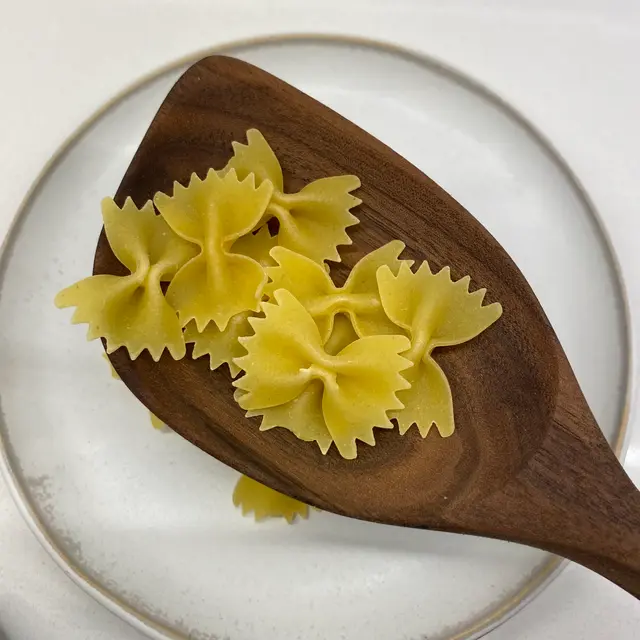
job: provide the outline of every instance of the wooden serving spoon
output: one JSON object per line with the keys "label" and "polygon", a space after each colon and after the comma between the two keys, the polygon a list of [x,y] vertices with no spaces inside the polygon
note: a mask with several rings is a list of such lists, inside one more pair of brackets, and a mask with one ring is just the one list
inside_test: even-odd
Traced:
{"label": "wooden serving spoon", "polygon": [[[446,192],[399,155],[343,117],[279,79],[245,62],[215,55],[193,65],[175,84],[152,122],[116,193],[120,206],[129,195],[140,207],[158,191],[172,193],[174,179],[185,185],[193,171],[203,178],[209,168],[222,168],[231,155],[231,141],[244,141],[248,128],[259,128],[282,163],[286,191],[296,191],[311,180],[330,175],[355,174],[361,178],[359,225],[349,230],[355,244],[342,250],[343,263],[332,269],[338,280],[366,253],[397,237],[407,244],[406,257],[429,262],[433,269],[449,265],[455,279],[471,273],[476,286],[488,288],[488,302],[500,300],[505,312],[499,321],[470,343],[437,351],[435,356],[452,385],[456,423],[455,435],[443,440],[433,428],[424,441],[414,427],[403,437],[395,430],[376,430],[377,447],[359,444],[357,460],[343,460],[333,447],[327,456],[282,428],[262,434],[234,401],[227,369],[210,372],[207,359],[174,361],[166,354],[155,364],[146,351],[133,362],[123,348],[109,356],[121,379],[150,410],[188,440],[225,463],[267,485],[324,510],[375,522],[493,537],[538,547],[582,563],[640,598],[640,495],[612,452],[589,409],[565,355],[534,293],[510,257],[481,224]],[[101,233],[93,273],[126,274]]]}

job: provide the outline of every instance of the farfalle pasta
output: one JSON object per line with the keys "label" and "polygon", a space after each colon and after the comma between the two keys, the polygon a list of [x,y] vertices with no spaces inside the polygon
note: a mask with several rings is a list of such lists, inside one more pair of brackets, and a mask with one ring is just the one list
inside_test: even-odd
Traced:
{"label": "farfalle pasta", "polygon": [[166,348],[176,360],[185,356],[185,343],[178,317],[163,295],[160,282],[169,281],[196,253],[196,247],[172,232],[165,220],[155,214],[152,204],[148,202],[139,210],[129,197],[121,209],[110,198],[102,200],[102,213],[106,235],[115,256],[131,273],[125,276],[101,275],[91,276],[61,291],[55,298],[55,304],[60,308],[76,306],[72,323],[89,323],[88,340],[103,338],[106,342],[106,351],[110,353],[121,347],[125,347],[133,360],[146,348],[156,362]]}
{"label": "farfalle pasta", "polygon": [[[306,442],[315,442],[323,454],[327,453],[333,441],[332,436],[328,429],[323,415],[322,402],[324,386],[320,380],[313,380],[301,391],[298,396],[289,401],[279,405],[253,410],[247,410],[246,418],[261,417],[260,431],[267,431],[276,427],[286,428],[298,438]],[[243,407],[242,398],[246,394],[242,389],[237,389],[234,395],[237,402]]]}
{"label": "farfalle pasta", "polygon": [[263,215],[273,192],[272,183],[263,180],[258,187],[252,174],[240,181],[233,169],[222,177],[211,169],[204,180],[193,174],[187,188],[175,182],[173,196],[157,193],[153,200],[161,215],[176,234],[199,247],[199,252],[176,273],[166,293],[167,299],[177,312],[182,326],[193,320],[200,332],[212,321],[223,331],[232,317],[243,311],[257,311],[266,279],[262,266],[254,259],[238,253],[230,253],[231,245],[241,237],[251,232]]}
{"label": "farfalle pasta", "polygon": [[120,381],[121,379],[119,375],[113,366],[107,354],[103,352],[102,356],[109,368],[110,373],[112,378],[116,380]]}
{"label": "farfalle pasta", "polygon": [[331,355],[335,355],[344,348],[359,338],[358,334],[355,331],[349,317],[341,313],[337,313],[334,318],[332,331],[329,338],[324,344],[324,348],[327,353]]}
{"label": "farfalle pasta", "polygon": [[238,480],[233,493],[233,504],[240,508],[244,516],[253,513],[256,521],[260,521],[270,517],[284,517],[289,523],[293,523],[297,516],[307,519],[310,508],[305,504],[288,496],[278,492],[244,475]]}
{"label": "farfalle pasta", "polygon": [[472,339],[496,321],[502,313],[502,307],[498,303],[482,306],[486,290],[481,289],[472,293],[468,291],[470,280],[469,276],[452,282],[449,267],[433,275],[426,260],[416,272],[412,272],[408,264],[402,264],[396,276],[387,266],[381,267],[377,273],[381,301],[387,316],[411,336],[411,349],[402,354],[412,362],[412,367],[403,373],[410,384],[410,388],[400,392],[399,396],[404,405],[403,409],[392,414],[396,418],[402,435],[415,423],[424,438],[434,422],[442,437],[450,436],[454,430],[453,405],[449,383],[441,369],[430,355],[436,347],[456,345]]}
{"label": "farfalle pasta", "polygon": [[268,226],[264,224],[259,230],[254,233],[249,233],[239,238],[231,247],[231,252],[244,255],[254,260],[264,267],[272,266],[276,263],[270,255],[271,249],[277,246],[277,236],[272,236],[269,231]]}
{"label": "farfalle pasta", "polygon": [[[425,261],[414,273],[411,261],[399,259],[405,244],[395,239],[364,256],[351,271],[343,287],[334,285],[327,261],[340,261],[338,246],[351,244],[347,230],[359,221],[351,211],[361,201],[351,193],[361,185],[357,176],[327,177],[312,182],[296,193],[285,193],[282,166],[260,131],[249,129],[246,144],[233,142],[233,156],[222,170],[211,169],[203,180],[194,173],[186,187],[175,182],[172,194],[158,193],[140,209],[128,198],[121,209],[110,199],[103,200],[102,212],[107,239],[117,259],[130,271],[126,276],[101,275],[89,277],[59,292],[55,302],[60,307],[76,306],[72,322],[89,324],[88,339],[103,338],[108,353],[125,346],[133,360],[146,348],[156,362],[166,350],[176,360],[187,355],[186,344],[192,344],[191,358],[207,357],[212,370],[227,364],[235,387],[234,397],[249,418],[260,418],[260,431],[284,427],[305,442],[315,443],[325,455],[334,443],[339,455],[349,459],[357,458],[357,441],[375,445],[374,428],[392,429],[396,420],[401,435],[415,424],[424,438],[434,423],[443,438],[454,432],[452,392],[446,376],[433,357],[434,349],[469,341],[496,321],[503,311],[499,303],[483,306],[485,289],[469,293],[469,277],[453,282],[447,267],[434,275]],[[298,515],[306,519],[310,507],[243,476],[234,490],[233,501],[245,514],[253,513],[256,520],[277,516],[293,522]],[[155,415],[149,414],[155,428],[169,430]]]}
{"label": "farfalle pasta", "polygon": [[153,413],[149,411],[149,416],[152,427],[158,431],[166,433],[171,431],[168,426]]}
{"label": "farfalle pasta", "polygon": [[319,416],[315,405],[308,404],[306,411],[315,410],[315,414],[307,413],[307,423],[296,426],[301,438],[310,439],[305,432],[309,424],[319,425],[322,419],[332,440],[343,457],[351,459],[357,456],[356,439],[374,445],[373,428],[394,428],[386,412],[403,408],[396,395],[398,391],[407,388],[408,384],[400,373],[412,363],[398,354],[410,348],[409,339],[400,335],[383,335],[360,338],[348,345],[335,355],[329,355],[323,347],[320,333],[312,317],[292,293],[283,288],[273,293],[275,303],[262,303],[264,318],[253,318],[249,320],[255,332],[253,336],[239,339],[248,353],[234,362],[246,373],[232,384],[239,389],[238,402],[242,408],[255,414],[289,403],[299,398],[312,382],[321,382],[322,390]]}
{"label": "farfalle pasta", "polygon": [[[300,395],[289,402],[276,406],[255,411],[247,411],[246,417],[261,417],[260,431],[267,431],[276,427],[283,427],[289,430],[300,439],[307,442],[316,442],[322,453],[327,454],[333,440],[325,422],[322,410],[323,384],[320,380],[312,380]],[[338,313],[336,317],[331,335],[324,346],[324,350],[330,355],[335,355],[358,338],[348,317]],[[245,393],[239,388],[236,392],[237,399]]]}
{"label": "farfalle pasta", "polygon": [[186,343],[194,343],[192,355],[194,359],[205,356],[209,357],[211,370],[214,370],[226,363],[228,365],[231,376],[235,378],[240,370],[234,362],[235,358],[240,357],[246,352],[238,339],[252,334],[252,329],[249,323],[250,312],[242,312],[232,317],[222,332],[215,323],[211,322],[206,326],[202,332],[198,331],[195,322],[189,323],[185,329],[184,334]]}
{"label": "farfalle pasta", "polygon": [[270,253],[278,265],[266,269],[270,281],[264,290],[267,295],[278,289],[284,288],[290,291],[305,307],[317,324],[323,344],[327,341],[332,332],[335,315],[341,313],[349,317],[356,333],[361,337],[372,335],[401,334],[397,325],[390,321],[381,305],[376,278],[376,271],[382,266],[387,266],[393,274],[398,272],[401,262],[398,257],[404,249],[404,243],[396,239],[367,254],[353,267],[344,286],[336,287],[328,273],[317,263],[304,256],[283,247],[275,247]]}
{"label": "farfalle pasta", "polygon": [[222,172],[235,171],[240,179],[254,174],[257,185],[269,181],[273,186],[273,194],[262,223],[271,217],[277,218],[279,223],[277,244],[321,263],[326,260],[341,261],[337,246],[352,244],[346,229],[358,223],[358,219],[349,211],[362,202],[349,193],[360,186],[360,180],[355,176],[349,175],[321,178],[310,183],[297,193],[290,194],[284,193],[283,173],[279,162],[263,135],[257,129],[250,129],[247,133],[247,144],[233,142],[233,156]]}

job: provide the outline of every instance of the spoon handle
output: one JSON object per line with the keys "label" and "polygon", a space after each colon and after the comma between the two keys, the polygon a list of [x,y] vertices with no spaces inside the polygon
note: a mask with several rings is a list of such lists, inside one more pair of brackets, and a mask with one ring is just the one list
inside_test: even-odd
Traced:
{"label": "spoon handle", "polygon": [[[483,501],[479,509],[486,510],[484,514],[467,512],[464,517],[464,530],[537,547],[577,562],[607,578],[640,599],[640,494],[617,461],[606,443],[593,463],[593,450],[573,448],[576,456],[570,465],[563,464],[550,452],[545,456],[538,456],[521,476],[518,482],[510,485],[507,491],[497,493]],[[487,513],[495,515],[489,529],[487,525]]]}
{"label": "spoon handle", "polygon": [[508,486],[484,499],[477,508],[467,509],[457,524],[479,533],[541,548],[582,564],[612,581],[636,597],[640,599],[640,493],[622,467],[597,425],[585,400],[558,404],[564,408],[556,412],[541,448]]}
{"label": "spoon handle", "polygon": [[[537,545],[589,568],[612,581],[636,597],[640,599],[640,493],[623,469],[602,436],[597,447],[583,448],[584,442],[573,442],[571,459],[554,470],[552,465],[559,461],[547,457],[545,468],[537,468],[538,499],[551,491],[555,493],[554,502],[549,504],[540,501],[540,521],[544,528],[544,536],[540,536]],[[555,447],[556,457],[560,449],[558,442]],[[553,438],[559,438],[560,434],[554,433]]]}

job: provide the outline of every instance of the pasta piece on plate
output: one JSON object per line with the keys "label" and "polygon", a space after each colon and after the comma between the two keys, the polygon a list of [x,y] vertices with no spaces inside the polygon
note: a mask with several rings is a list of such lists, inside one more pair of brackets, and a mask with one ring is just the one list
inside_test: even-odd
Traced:
{"label": "pasta piece on plate", "polygon": [[166,347],[175,360],[185,356],[185,344],[178,317],[163,295],[160,283],[171,279],[177,271],[195,255],[197,248],[174,233],[163,219],[155,214],[152,203],[148,202],[139,210],[129,197],[121,209],[108,197],[102,201],[102,212],[106,236],[115,256],[131,273],[125,276],[99,275],[89,277],[63,290],[56,296],[55,303],[60,308],[76,306],[72,323],[89,323],[88,339],[104,338],[107,344],[106,351],[110,353],[121,347],[126,347],[133,360],[146,348],[153,359],[157,361]]}
{"label": "pasta piece on plate", "polygon": [[119,375],[113,366],[107,354],[106,353],[102,353],[103,360],[104,359],[107,363],[110,370],[111,376],[111,377],[116,380],[121,380],[120,376]]}
{"label": "pasta piece on plate", "polygon": [[322,421],[342,457],[350,459],[357,457],[356,440],[361,440],[371,445],[375,444],[373,428],[394,428],[386,412],[403,408],[395,394],[409,386],[400,373],[412,363],[398,354],[410,348],[409,338],[399,335],[384,335],[359,338],[334,355],[329,355],[323,347],[319,330],[311,316],[291,292],[281,289],[274,292],[273,297],[277,304],[266,302],[262,304],[265,318],[250,318],[255,335],[240,339],[248,354],[234,361],[246,374],[233,383],[241,391],[235,395],[241,407],[255,415],[268,415],[268,410],[300,399],[306,391],[305,399],[299,410],[300,418],[295,425],[280,424],[306,440],[318,440],[316,434],[306,430],[318,428]]}
{"label": "pasta piece on plate", "polygon": [[149,410],[149,416],[151,424],[153,428],[161,432],[170,432],[171,430],[167,425],[154,414]]}
{"label": "pasta piece on plate", "polygon": [[389,320],[380,302],[376,273],[381,266],[386,265],[392,273],[397,273],[402,261],[397,258],[406,246],[400,240],[394,240],[364,256],[352,269],[346,282],[343,287],[336,287],[328,274],[319,264],[308,258],[283,247],[276,247],[270,252],[278,265],[266,269],[270,281],[264,290],[267,295],[278,289],[284,288],[290,291],[303,305],[311,315],[317,324],[323,343],[327,341],[332,332],[335,315],[341,312],[349,317],[356,333],[361,337],[372,335],[391,335],[400,333],[398,326]]}
{"label": "pasta piece on plate", "polygon": [[256,522],[269,517],[284,517],[290,525],[299,516],[306,519],[309,513],[309,507],[305,504],[286,495],[280,493],[244,475],[238,481],[233,493],[233,499],[234,505],[241,508],[243,515],[253,512]]}
{"label": "pasta piece on plate", "polygon": [[345,229],[358,223],[358,219],[349,211],[362,201],[349,193],[360,186],[360,181],[356,176],[348,175],[322,178],[309,183],[299,192],[292,194],[284,193],[283,175],[279,161],[262,134],[257,129],[249,129],[247,133],[247,144],[233,142],[234,155],[221,173],[235,170],[241,180],[254,173],[258,185],[269,180],[273,185],[274,189],[272,198],[262,222],[271,217],[277,217],[279,224],[277,239],[279,245],[306,256],[319,263],[327,260],[340,261],[337,246],[352,244]]}
{"label": "pasta piece on plate", "polygon": [[210,322],[202,332],[198,332],[195,322],[190,322],[185,329],[184,335],[186,343],[194,343],[192,357],[196,359],[203,356],[209,356],[211,371],[226,363],[228,365],[231,376],[235,378],[241,370],[233,363],[234,358],[240,357],[247,352],[238,341],[239,338],[250,335],[253,331],[248,320],[252,313],[244,311],[233,316],[228,323],[224,331],[219,330],[215,323]]}
{"label": "pasta piece on plate", "polygon": [[453,404],[449,384],[444,373],[431,356],[433,348],[459,344],[472,339],[496,321],[502,313],[502,306],[498,303],[482,306],[486,290],[481,289],[472,293],[468,290],[470,280],[469,276],[453,282],[448,267],[433,275],[426,260],[414,274],[408,264],[402,264],[396,276],[387,266],[381,267],[377,273],[380,295],[383,307],[389,318],[411,336],[411,349],[403,355],[412,361],[412,367],[403,373],[411,384],[410,388],[399,393],[399,397],[405,408],[390,415],[397,419],[402,435],[415,423],[422,436],[426,436],[434,422],[442,437],[450,436],[454,430]]}
{"label": "pasta piece on plate", "polygon": [[234,242],[252,230],[264,214],[273,190],[270,181],[264,181],[256,188],[252,174],[240,181],[233,170],[221,177],[211,169],[203,181],[194,173],[187,188],[175,182],[173,197],[159,192],[154,198],[154,202],[163,217],[176,234],[199,247],[200,251],[177,272],[167,291],[167,299],[177,311],[183,327],[193,320],[200,332],[212,320],[222,332],[232,317],[243,311],[258,311],[266,276],[260,263],[245,255],[233,253],[229,250]]}

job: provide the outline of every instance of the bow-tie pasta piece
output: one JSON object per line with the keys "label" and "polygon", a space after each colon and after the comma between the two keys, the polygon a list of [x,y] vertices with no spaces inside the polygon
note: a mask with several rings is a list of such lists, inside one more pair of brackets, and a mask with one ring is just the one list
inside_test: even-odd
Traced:
{"label": "bow-tie pasta piece", "polygon": [[271,235],[266,225],[260,228],[257,232],[248,234],[241,237],[232,245],[231,252],[244,255],[256,261],[264,268],[272,266],[276,263],[270,255],[271,249],[277,246],[277,237]]}
{"label": "bow-tie pasta piece", "polygon": [[[246,418],[261,417],[260,431],[267,431],[276,427],[286,428],[298,438],[306,442],[316,442],[322,453],[327,453],[333,441],[325,422],[322,409],[323,385],[320,380],[313,380],[308,385],[297,397],[286,403],[253,411],[247,411]],[[238,388],[234,395],[237,402],[242,406],[241,398],[247,393]]]}
{"label": "bow-tie pasta piece", "polygon": [[[256,412],[247,412],[247,417],[262,415],[260,430],[264,431],[280,426],[288,429],[297,437],[306,442],[316,442],[323,454],[327,454],[332,442],[332,438],[327,428],[322,411],[323,384],[316,379],[296,398],[288,403]],[[325,351],[330,355],[335,355],[358,338],[348,317],[342,314],[337,314],[335,318],[331,336],[324,346]]]}
{"label": "bow-tie pasta piece", "polygon": [[252,512],[256,521],[260,521],[270,517],[284,517],[291,525],[297,516],[308,518],[309,508],[306,504],[278,492],[244,475],[238,480],[233,493],[233,502],[236,507],[240,507],[244,516]]}
{"label": "bow-tie pasta piece", "polygon": [[284,193],[282,169],[273,151],[261,133],[254,128],[247,131],[247,144],[233,143],[234,155],[221,173],[235,170],[241,180],[251,174],[255,175],[257,184],[267,181],[272,182],[274,189],[272,198],[263,221],[274,216],[279,221],[278,244],[306,256],[319,263],[327,260],[340,261],[337,246],[352,244],[345,229],[358,223],[358,219],[349,211],[362,201],[351,195],[352,191],[360,187],[360,180],[355,176],[347,175],[322,178],[306,185],[301,191],[291,194]]}
{"label": "bow-tie pasta piece", "polygon": [[[323,384],[318,380],[313,380],[300,395],[289,402],[277,406],[256,411],[247,411],[247,417],[261,416],[260,431],[266,431],[276,427],[282,427],[288,429],[297,437],[306,442],[316,442],[322,453],[326,454],[332,444],[332,439],[325,422],[322,410]],[[358,339],[349,319],[342,314],[338,314],[335,319],[333,330],[329,339],[324,347],[326,352],[331,355],[335,355],[349,344]],[[245,392],[237,388],[235,397],[237,401]]]}
{"label": "bow-tie pasta piece", "polygon": [[342,313],[349,317],[356,333],[361,337],[372,335],[391,335],[401,333],[396,325],[389,320],[381,304],[376,277],[376,273],[379,268],[386,265],[393,274],[397,273],[402,261],[397,258],[406,246],[400,241],[394,240],[366,255],[352,268],[344,287],[336,287],[330,276],[319,264],[304,256],[282,247],[275,247],[270,253],[278,265],[266,269],[270,281],[265,288],[266,295],[271,295],[276,289],[284,288],[292,292],[312,316],[318,326],[323,343],[327,341],[332,331],[336,314]]}
{"label": "bow-tie pasta piece", "polygon": [[335,355],[351,343],[358,339],[358,335],[355,331],[349,317],[341,313],[335,315],[332,333],[324,345],[325,351],[331,355]]}
{"label": "bow-tie pasta piece", "polygon": [[148,201],[141,210],[128,198],[121,209],[109,198],[102,200],[102,213],[107,240],[116,257],[131,273],[125,276],[98,275],[87,278],[63,290],[56,296],[55,303],[60,308],[76,306],[72,323],[89,323],[88,339],[104,338],[107,344],[106,351],[110,353],[121,347],[125,347],[133,360],[146,348],[156,362],[166,347],[173,358],[179,359],[185,356],[185,344],[178,317],[163,295],[160,284],[167,281],[197,253],[197,247],[174,234],[163,219],[155,214],[152,203]]}
{"label": "bow-tie pasta piece", "polygon": [[421,359],[414,363],[412,367],[402,373],[410,384],[410,388],[399,393],[399,399],[406,405],[404,409],[390,415],[397,420],[401,436],[413,425],[416,424],[422,437],[426,437],[431,426],[435,424],[441,437],[449,437],[454,432],[454,416],[452,396],[448,380],[440,367],[430,355],[426,355]]}
{"label": "bow-tie pasta piece", "polygon": [[233,361],[247,352],[238,341],[239,338],[250,335],[253,331],[249,322],[250,312],[242,312],[232,317],[223,332],[219,329],[215,323],[210,322],[202,332],[198,332],[195,322],[190,322],[185,329],[184,334],[186,343],[194,343],[192,355],[194,359],[204,356],[208,356],[210,360],[210,369],[214,370],[226,363],[233,378],[237,376],[240,370]]}
{"label": "bow-tie pasta piece", "polygon": [[149,410],[149,416],[152,427],[158,431],[164,433],[168,433],[172,430],[161,420],[154,414]]}
{"label": "bow-tie pasta piece", "polygon": [[267,181],[272,182],[275,193],[283,193],[283,173],[277,157],[260,131],[256,129],[250,129],[246,132],[247,140],[247,145],[236,141],[232,142],[233,156],[221,172],[225,173],[231,170],[235,170],[240,180],[245,179],[249,174],[254,174],[257,184]]}
{"label": "bow-tie pasta piece", "polygon": [[425,438],[431,426],[435,423],[442,437],[450,436],[454,429],[453,406],[449,384],[443,372],[430,355],[434,348],[459,344],[472,339],[494,323],[502,315],[502,306],[498,303],[482,306],[486,290],[481,289],[472,293],[468,290],[470,277],[453,282],[448,267],[433,275],[426,260],[414,274],[406,264],[401,265],[399,272],[395,276],[388,267],[382,267],[376,272],[382,304],[389,318],[411,336],[411,349],[403,355],[414,364],[404,375],[411,384],[411,388],[398,394],[406,408],[394,414],[399,424],[402,435],[415,423]]}
{"label": "bow-tie pasta piece", "polygon": [[390,417],[394,411],[404,407],[397,394],[411,386],[400,373],[410,366],[410,362],[400,355],[409,345],[408,338],[399,335],[361,337],[334,356],[334,369],[337,373],[335,384],[325,384],[322,406],[324,418],[330,433],[341,455],[349,460],[356,457],[356,438],[374,446],[375,441],[371,426],[393,429]]}
{"label": "bow-tie pasta piece", "polygon": [[[395,335],[371,336],[357,339],[335,355],[328,354],[322,344],[320,333],[313,319],[301,303],[287,290],[281,289],[272,294],[277,304],[263,303],[264,318],[250,318],[255,334],[240,340],[248,354],[234,361],[246,374],[233,383],[242,393],[237,393],[236,397],[241,407],[255,415],[300,398],[312,383],[321,382],[320,410],[327,430],[342,457],[350,459],[357,457],[356,439],[374,445],[373,428],[394,428],[386,412],[403,408],[395,394],[409,385],[400,373],[412,363],[398,354],[411,346],[406,336]],[[317,396],[311,398],[308,405],[315,411],[308,416],[310,422],[319,421]],[[299,431],[305,423],[301,420],[296,427]]]}
{"label": "bow-tie pasta piece", "polygon": [[230,252],[231,245],[242,236],[251,232],[263,215],[272,195],[272,184],[266,180],[256,188],[252,174],[240,182],[233,170],[222,177],[211,169],[203,181],[194,173],[187,188],[175,182],[173,197],[159,192],[153,200],[163,217],[176,234],[199,247],[200,251],[177,272],[167,291],[167,300],[177,311],[183,327],[193,320],[200,332],[212,321],[223,331],[232,317],[243,311],[257,311],[266,279],[262,266],[253,258]]}
{"label": "bow-tie pasta piece", "polygon": [[112,378],[116,380],[121,380],[120,376],[119,375],[113,366],[107,354],[103,352],[102,356],[103,358],[106,362],[109,368],[110,372]]}

